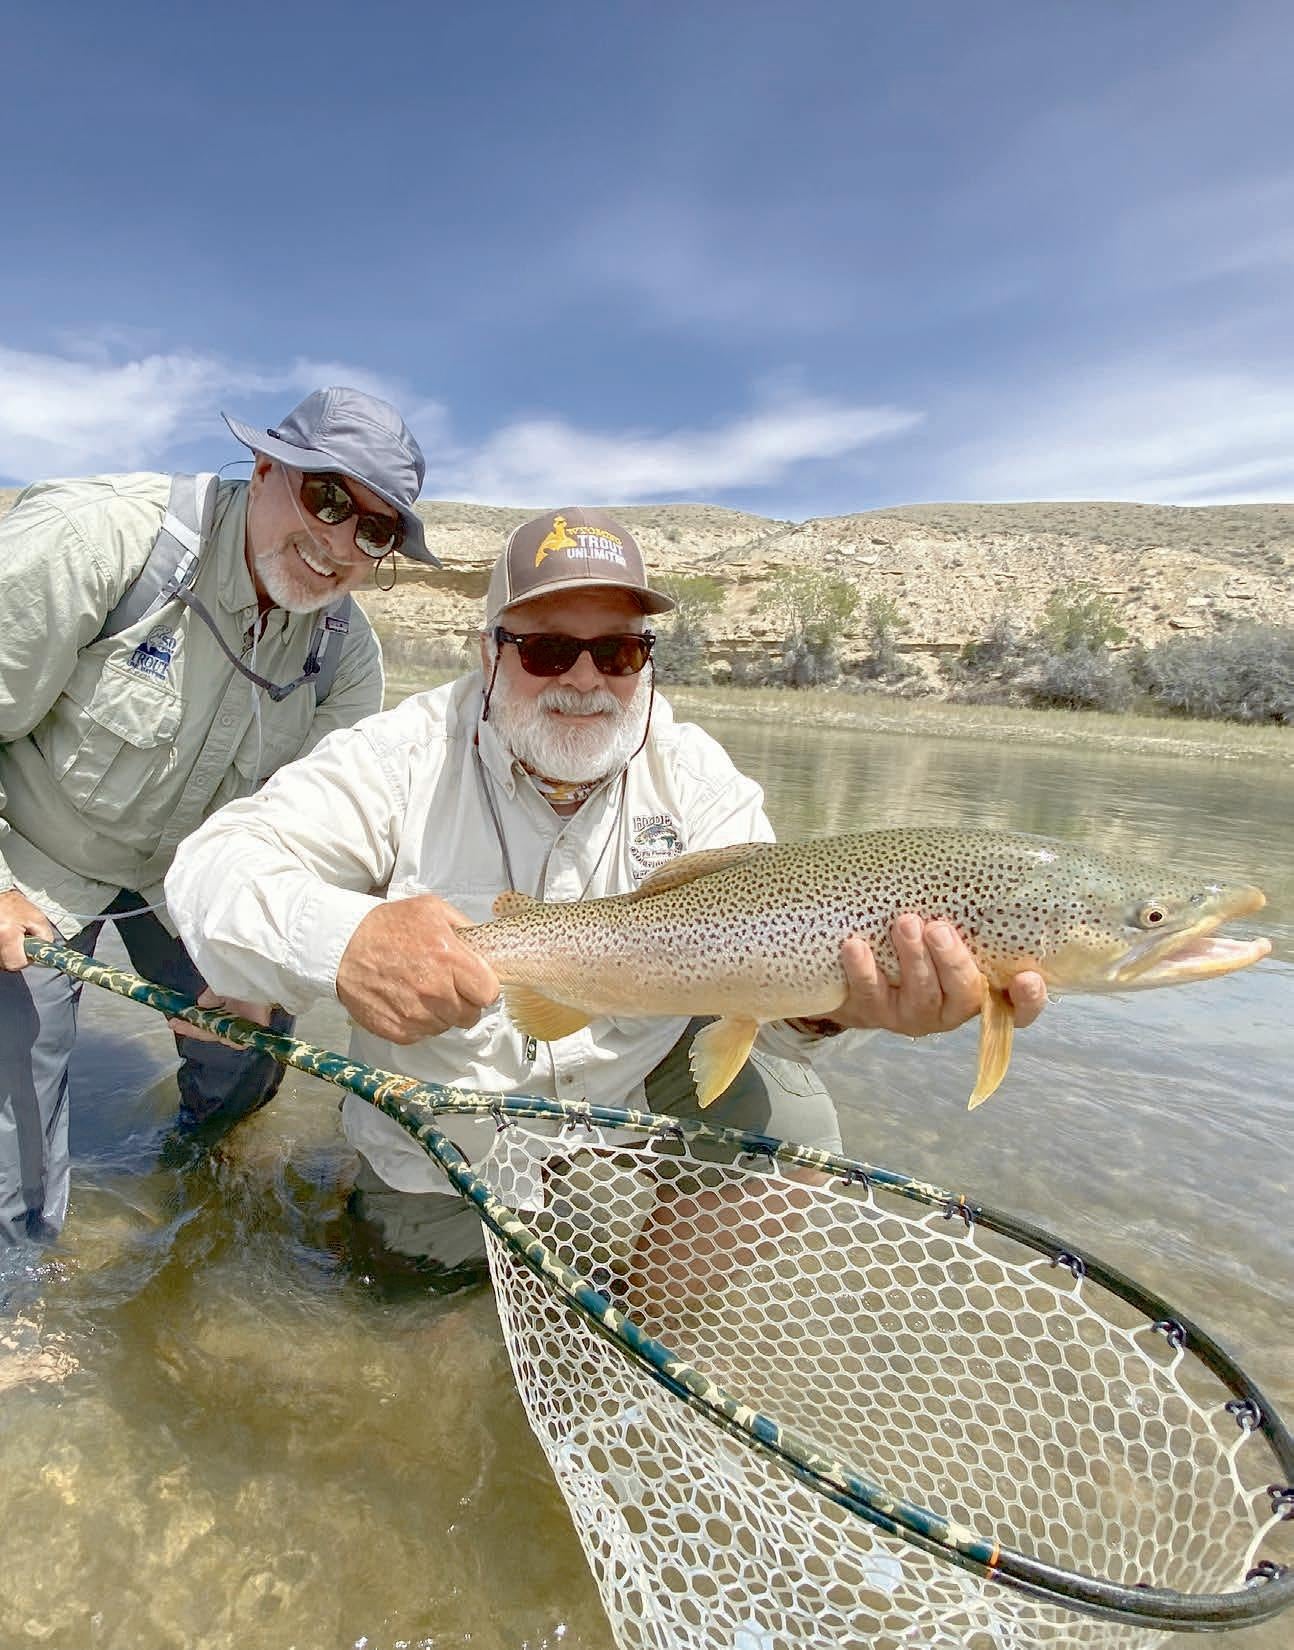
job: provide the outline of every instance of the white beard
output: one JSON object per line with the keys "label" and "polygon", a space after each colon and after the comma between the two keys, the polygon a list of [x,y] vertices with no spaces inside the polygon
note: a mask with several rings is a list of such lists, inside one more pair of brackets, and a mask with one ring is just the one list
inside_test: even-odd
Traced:
{"label": "white beard", "polygon": [[[336,599],[336,592],[319,588],[319,582],[305,569],[301,567],[295,546],[299,535],[294,535],[282,545],[254,556],[255,574],[276,607],[289,612],[310,612],[324,608]],[[314,539],[308,539],[305,546],[312,558],[328,566],[327,560]]]}
{"label": "white beard", "polygon": [[[649,703],[648,671],[642,672],[630,702],[625,706],[606,688],[583,694],[560,684],[545,688],[537,699],[524,699],[511,695],[502,681],[497,681],[490,703],[490,719],[500,739],[520,762],[544,777],[571,783],[586,783],[604,778],[623,769],[642,741]],[[585,726],[562,725],[551,713],[555,710],[578,714],[598,713],[599,721]]]}

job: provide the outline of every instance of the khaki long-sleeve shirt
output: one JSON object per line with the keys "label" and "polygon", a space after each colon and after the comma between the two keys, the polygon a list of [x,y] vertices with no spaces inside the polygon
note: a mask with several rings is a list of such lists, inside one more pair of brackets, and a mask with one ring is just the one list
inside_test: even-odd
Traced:
{"label": "khaki long-sleeve shirt", "polygon": [[[327,739],[305,759],[276,774],[258,795],[225,808],[183,844],[165,884],[171,912],[200,970],[218,992],[254,1000],[278,1000],[297,1012],[322,995],[335,996],[337,966],[355,928],[382,901],[435,892],[474,921],[488,920],[495,897],[510,885],[555,902],[627,892],[655,868],[684,852],[773,837],[759,785],[739,772],[718,742],[694,725],[676,723],[666,700],[656,696],[649,739],[623,775],[606,782],[570,817],[557,816],[480,715],[483,683],[474,673]],[[619,1106],[643,1103],[643,1081],[688,1023],[679,1018],[601,1019],[556,1043],[533,1045],[495,1005],[473,1026],[399,1047],[355,1027],[350,1049],[362,1061],[443,1084]],[[352,1096],[342,1106],[346,1134],[388,1184],[408,1191],[445,1191],[445,1180],[415,1141],[374,1107]],[[761,1029],[764,1051],[804,1061],[817,1040],[780,1022]],[[494,1124],[455,1119],[448,1131],[472,1159],[494,1138]]]}
{"label": "khaki long-sleeve shirt", "polygon": [[[355,607],[329,698],[319,705],[308,682],[277,704],[234,669],[202,620],[175,601],[113,638],[95,641],[106,616],[145,564],[160,529],[170,492],[169,475],[135,474],[44,482],[28,488],[0,523],[0,892],[17,885],[68,936],[124,887],[155,901],[179,840],[221,804],[252,791],[269,774],[329,733],[379,709],[382,696],[381,651],[367,621]],[[317,616],[270,609],[258,634],[258,602],[245,555],[246,482],[220,483],[211,530],[193,588],[237,656],[273,682],[288,683],[301,673]]]}

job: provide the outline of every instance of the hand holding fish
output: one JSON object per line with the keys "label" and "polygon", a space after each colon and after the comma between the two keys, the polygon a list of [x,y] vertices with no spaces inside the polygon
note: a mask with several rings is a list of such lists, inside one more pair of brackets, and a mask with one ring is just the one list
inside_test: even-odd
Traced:
{"label": "hand holding fish", "polygon": [[654,871],[631,895],[548,905],[512,891],[495,902],[495,921],[468,930],[462,938],[499,974],[509,1017],[525,1034],[548,1040],[572,1034],[598,1015],[714,1015],[693,1039],[691,1064],[702,1106],[725,1091],[747,1058],[762,1023],[818,1017],[924,1035],[981,1014],[979,1061],[969,1104],[975,1107],[995,1091],[1008,1069],[1015,1026],[1037,1018],[1048,986],[1074,992],[1140,990],[1221,976],[1261,961],[1272,949],[1267,939],[1227,940],[1214,933],[1223,923],[1262,909],[1261,890],[1099,854],[1064,841],[1000,831],[932,827],[898,828],[787,843],[754,842],[691,852]]}
{"label": "hand holding fish", "polygon": [[355,929],[338,965],[336,988],[338,998],[359,1026],[397,1045],[407,1045],[455,1027],[470,1028],[499,994],[499,984],[490,966],[460,941],[458,929],[468,926],[468,918],[433,894],[386,902],[372,910]]}
{"label": "hand holding fish", "polygon": [[[971,950],[952,926],[945,922],[925,922],[912,912],[899,917],[891,927],[891,940],[900,971],[899,985],[892,985],[878,966],[870,945],[860,935],[851,936],[842,946],[840,960],[849,988],[847,997],[827,1018],[845,1029],[880,1029],[914,1039],[953,1029],[981,1013],[985,980]],[[1047,1002],[1046,984],[1041,974],[1028,970],[1015,975],[1005,990],[1012,1005],[1017,1030],[1034,1022]]]}

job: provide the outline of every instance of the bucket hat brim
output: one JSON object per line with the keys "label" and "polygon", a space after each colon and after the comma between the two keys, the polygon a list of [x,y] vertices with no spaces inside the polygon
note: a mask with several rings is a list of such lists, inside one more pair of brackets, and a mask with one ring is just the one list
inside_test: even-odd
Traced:
{"label": "bucket hat brim", "polygon": [[221,416],[237,440],[249,449],[303,472],[335,471],[359,482],[397,511],[405,528],[405,536],[398,553],[425,565],[440,569],[442,564],[426,545],[423,522],[413,511],[367,477],[355,474],[348,466],[321,449],[300,447],[275,436],[268,429],[259,430],[222,412]]}

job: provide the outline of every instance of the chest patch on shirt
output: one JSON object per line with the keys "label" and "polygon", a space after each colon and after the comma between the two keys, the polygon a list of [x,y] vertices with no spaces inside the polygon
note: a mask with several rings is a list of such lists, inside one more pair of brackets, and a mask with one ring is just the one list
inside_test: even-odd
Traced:
{"label": "chest patch on shirt", "polygon": [[144,641],[137,646],[128,661],[128,667],[144,675],[160,680],[167,677],[178,641],[176,633],[164,626],[158,626],[149,632]]}
{"label": "chest patch on shirt", "polygon": [[684,846],[682,825],[669,813],[633,814],[629,852],[635,876],[640,880],[681,854]]}

